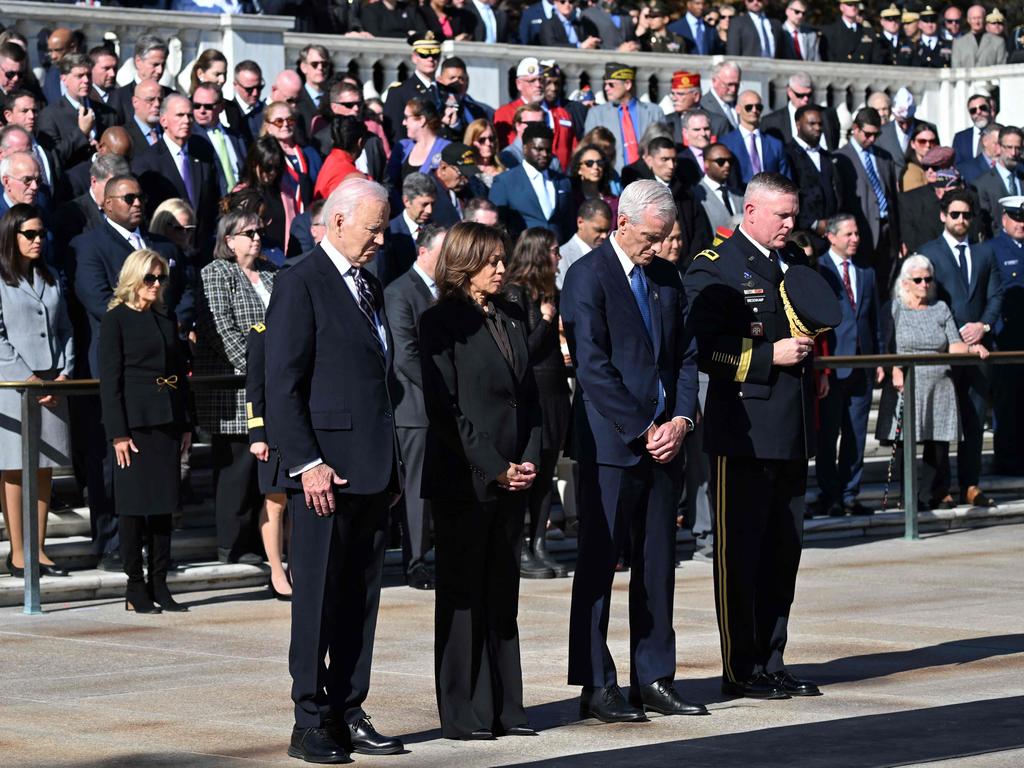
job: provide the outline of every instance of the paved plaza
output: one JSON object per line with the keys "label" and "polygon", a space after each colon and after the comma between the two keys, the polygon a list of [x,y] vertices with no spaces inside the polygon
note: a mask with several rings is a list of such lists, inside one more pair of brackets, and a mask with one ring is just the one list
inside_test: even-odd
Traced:
{"label": "paved plaza", "polygon": [[[523,581],[520,620],[526,700],[537,737],[462,744],[438,738],[432,674],[432,594],[394,585],[384,589],[371,696],[365,707],[381,732],[403,736],[408,752],[390,757],[355,756],[355,764],[377,768],[527,766],[538,768],[607,766],[860,768],[928,764],[974,768],[1024,766],[1024,524],[932,534],[918,542],[862,539],[818,543],[804,553],[787,657],[794,672],[823,684],[824,697],[774,702],[724,699],[719,692],[720,659],[709,564],[687,561],[677,570],[676,609],[679,689],[684,698],[708,703],[713,714],[705,718],[655,717],[647,724],[604,725],[577,717],[577,690],[565,686],[570,580]],[[136,617],[115,600],[47,606],[43,616],[26,617],[16,608],[0,609],[0,766],[71,766],[75,768],[218,768],[301,764],[284,755],[292,720],[287,669],[288,605],[268,599],[265,589],[186,593],[190,614]],[[628,682],[626,612],[628,573],[617,576],[612,621],[613,648],[622,680]]]}

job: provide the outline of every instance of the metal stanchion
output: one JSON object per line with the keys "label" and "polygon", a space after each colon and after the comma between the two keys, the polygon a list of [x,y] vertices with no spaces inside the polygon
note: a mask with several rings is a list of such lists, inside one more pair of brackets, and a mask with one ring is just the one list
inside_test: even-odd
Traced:
{"label": "metal stanchion", "polygon": [[911,365],[905,368],[903,394],[903,487],[905,522],[904,538],[908,540],[919,539],[917,512],[916,437],[916,401],[914,389],[916,376],[916,366]]}
{"label": "metal stanchion", "polygon": [[41,614],[39,555],[40,535],[38,517],[38,474],[41,407],[37,400],[39,396],[34,390],[22,389],[21,393],[22,445],[22,504],[24,572],[24,614]]}

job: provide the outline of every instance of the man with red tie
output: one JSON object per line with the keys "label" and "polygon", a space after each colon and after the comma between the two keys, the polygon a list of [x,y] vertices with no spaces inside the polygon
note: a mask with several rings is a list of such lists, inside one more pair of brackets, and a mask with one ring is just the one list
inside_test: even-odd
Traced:
{"label": "man with red tie", "polygon": [[790,0],[785,9],[786,20],[782,25],[782,49],[779,53],[779,58],[807,61],[820,61],[819,45],[820,31],[803,23],[806,16],[806,5],[804,0]]}
{"label": "man with red tie", "polygon": [[584,128],[585,133],[599,126],[606,127],[617,139],[617,152],[614,160],[616,173],[620,173],[623,167],[640,159],[638,140],[651,123],[664,121],[664,113],[657,105],[638,101],[636,94],[636,69],[624,64],[611,62],[605,66],[604,89],[607,103],[592,108],[587,116]]}

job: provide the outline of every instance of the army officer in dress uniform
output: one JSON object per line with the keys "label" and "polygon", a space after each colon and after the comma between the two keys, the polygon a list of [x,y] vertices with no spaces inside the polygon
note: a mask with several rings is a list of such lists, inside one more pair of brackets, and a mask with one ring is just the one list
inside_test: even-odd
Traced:
{"label": "army officer in dress uniform", "polygon": [[916,67],[939,68],[946,68],[950,67],[952,56],[952,41],[943,37],[939,30],[939,18],[938,14],[931,5],[927,5],[919,12],[919,27],[921,35],[915,46],[911,65]]}
{"label": "army officer in dress uniform", "polygon": [[[1003,301],[1001,307],[1001,315],[994,330],[997,348],[1001,351],[1024,351],[1024,195],[998,199],[1003,211],[1002,230],[990,243],[1002,278]],[[993,403],[995,420],[994,461],[996,474],[1024,475],[1024,449],[1020,437],[1024,432],[1024,412],[1019,403],[1020,394],[1024,389],[1024,365],[1002,365],[993,367]]]}
{"label": "army officer in dress uniform", "polygon": [[688,45],[687,40],[671,31],[667,27],[670,20],[671,10],[666,0],[652,0],[643,6],[640,11],[640,22],[646,31],[636,37],[642,51],[664,53],[688,53],[693,44]]}
{"label": "army officer in dress uniform", "polygon": [[[802,526],[808,462],[814,451],[814,383],[810,363],[813,347],[812,333],[790,323],[790,299],[780,290],[784,269],[809,281],[807,266],[785,266],[779,251],[796,222],[799,190],[789,179],[771,172],[754,175],[745,193],[741,226],[721,246],[698,253],[684,278],[690,331],[697,339],[699,369],[709,375],[705,414],[704,449],[711,461],[715,495],[714,583],[723,658],[723,694],[771,699],[820,695],[816,685],[791,676],[783,661],[789,614],[802,545]],[[834,302],[812,314],[834,314],[838,323],[838,306]],[[822,285],[818,299],[829,295]]]}
{"label": "army officer in dress uniform", "polygon": [[403,122],[405,105],[414,97],[426,98],[432,101],[439,114],[443,113],[438,85],[435,80],[441,55],[440,42],[434,38],[433,33],[427,32],[425,36],[412,42],[411,60],[413,67],[411,74],[401,85],[394,85],[388,90],[384,110],[385,128],[393,145],[407,136]]}

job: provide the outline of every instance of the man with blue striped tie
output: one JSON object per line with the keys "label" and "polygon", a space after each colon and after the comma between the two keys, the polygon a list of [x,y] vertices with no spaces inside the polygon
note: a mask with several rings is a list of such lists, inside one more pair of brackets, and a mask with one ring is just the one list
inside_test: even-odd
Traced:
{"label": "man with blue striped tie", "polygon": [[840,210],[854,215],[861,235],[861,243],[854,261],[858,266],[874,268],[880,292],[884,293],[890,285],[899,244],[898,210],[895,203],[898,190],[894,162],[890,154],[875,144],[881,129],[881,118],[875,109],[865,106],[855,115],[851,141],[834,154],[839,188]]}

